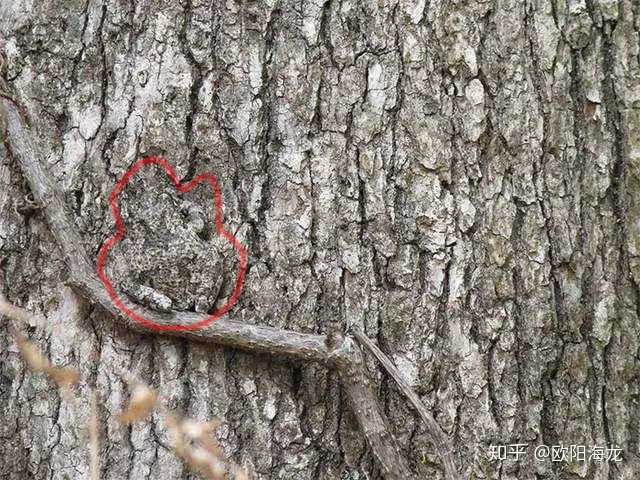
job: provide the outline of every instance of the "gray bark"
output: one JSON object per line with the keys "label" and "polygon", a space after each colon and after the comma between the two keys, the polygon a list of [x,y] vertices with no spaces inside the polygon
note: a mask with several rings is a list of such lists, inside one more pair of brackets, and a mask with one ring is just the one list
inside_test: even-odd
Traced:
{"label": "gray bark", "polygon": [[[41,156],[72,217],[81,246],[93,257],[115,228],[106,200],[116,181],[139,157],[163,154],[184,180],[206,171],[216,173],[223,190],[226,226],[249,248],[249,266],[245,290],[229,319],[319,336],[355,327],[363,329],[393,360],[443,430],[453,438],[457,464],[480,479],[635,478],[640,472],[639,296],[640,272],[640,5],[632,0],[451,2],[267,1],[256,2],[72,0],[14,1],[0,3],[0,42],[7,57],[8,83],[29,112]],[[382,475],[335,372],[317,363],[299,363],[195,341],[138,333],[115,321],[110,313],[69,288],[65,255],[42,209],[32,203],[24,172],[6,147],[0,146],[0,273],[6,297],[37,314],[29,333],[56,364],[75,367],[100,396],[103,479],[188,478],[185,468],[167,448],[166,435],[155,420],[123,429],[113,421],[126,402],[125,370],[157,387],[171,407],[202,420],[217,416],[223,421],[222,444],[231,457],[263,479],[378,478]],[[152,288],[162,303],[193,317],[220,304],[233,288],[234,255],[212,237],[212,200],[205,187],[184,196],[176,194],[165,177],[150,171],[134,181],[121,200],[126,223],[135,235],[112,251],[111,276],[134,296],[140,286]],[[89,478],[89,452],[81,432],[89,413],[89,390],[75,411],[43,377],[28,373],[2,325],[0,343],[0,478]],[[391,380],[373,360],[367,364],[379,384],[379,396],[406,459],[418,478],[442,478],[442,466],[426,428]],[[489,444],[616,445],[624,449],[624,461],[615,464],[488,460]],[[147,237],[161,256],[135,257]],[[138,296],[136,301],[155,310],[159,304]]]}

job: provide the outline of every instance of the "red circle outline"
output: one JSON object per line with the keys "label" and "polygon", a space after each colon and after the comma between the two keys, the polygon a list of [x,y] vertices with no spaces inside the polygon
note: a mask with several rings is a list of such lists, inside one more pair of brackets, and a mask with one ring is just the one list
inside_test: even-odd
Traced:
{"label": "red circle outline", "polygon": [[[237,302],[242,291],[247,265],[247,252],[243,244],[232,234],[223,228],[223,204],[221,191],[216,178],[213,174],[205,173],[199,175],[186,184],[181,183],[173,169],[164,158],[149,156],[137,161],[123,176],[117,183],[109,197],[109,202],[116,226],[116,234],[105,241],[101,247],[97,259],[97,273],[115,306],[130,319],[147,328],[159,331],[191,331],[200,329],[210,325],[231,309]],[[187,193],[203,182],[209,183],[214,193],[215,219],[215,226],[216,232],[228,241],[238,253],[240,262],[235,287],[226,303],[204,319],[190,325],[162,325],[141,316],[126,306],[118,295],[104,271],[108,253],[113,247],[125,237],[126,231],[120,212],[117,198],[136,173],[144,166],[153,164],[159,166],[165,171],[178,191],[182,193]]]}

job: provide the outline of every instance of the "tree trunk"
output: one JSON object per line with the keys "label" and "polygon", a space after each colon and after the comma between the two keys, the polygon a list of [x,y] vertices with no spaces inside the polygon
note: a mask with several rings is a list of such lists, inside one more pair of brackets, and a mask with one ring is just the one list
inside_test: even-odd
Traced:
{"label": "tree trunk", "polygon": [[[66,201],[85,249],[94,257],[115,228],[107,199],[116,183],[135,161],[150,154],[165,157],[183,182],[210,171],[223,189],[225,227],[247,247],[249,261],[243,293],[230,318],[305,333],[330,334],[361,327],[392,359],[453,442],[459,469],[475,479],[629,479],[640,475],[640,65],[640,4],[633,0],[378,1],[48,0],[11,0],[0,3],[0,43],[7,58],[7,80],[30,115],[44,163]],[[22,171],[7,147],[0,146],[0,279],[5,297],[37,314],[28,333],[56,364],[78,368],[85,382],[77,407],[64,402],[45,378],[28,372],[2,323],[0,341],[0,478],[6,479],[89,479],[89,454],[85,432],[92,386],[100,397],[102,479],[191,478],[170,448],[156,418],[124,429],[113,420],[127,402],[126,371],[157,388],[170,408],[198,419],[221,419],[220,441],[228,455],[260,479],[378,479],[384,476],[354,418],[354,410],[335,372],[322,366],[132,331],[66,285],[68,270],[40,205],[34,205]],[[233,289],[238,262],[233,250],[215,235],[213,198],[205,186],[179,195],[163,172],[151,165],[133,179],[119,200],[128,235],[109,255],[108,273],[121,292],[148,309],[207,313],[222,305]],[[443,478],[442,465],[420,419],[384,371],[368,358],[382,405],[416,478]],[[618,447],[623,450],[621,462],[535,460],[534,447],[544,444]],[[529,444],[528,454],[518,461],[489,459],[489,445]]]}

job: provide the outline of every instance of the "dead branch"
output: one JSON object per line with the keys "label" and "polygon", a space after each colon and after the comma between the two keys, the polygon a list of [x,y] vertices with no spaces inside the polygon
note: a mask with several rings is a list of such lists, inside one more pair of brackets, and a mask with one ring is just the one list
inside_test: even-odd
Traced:
{"label": "dead branch", "polygon": [[359,425],[381,465],[386,478],[410,479],[414,477],[390,430],[387,419],[378,402],[375,391],[375,387],[365,367],[362,352],[352,338],[347,337],[343,340],[341,348],[347,350],[344,355],[336,357],[336,367],[340,376],[350,406],[358,419]]}
{"label": "dead branch", "polygon": [[[252,324],[252,318],[231,319],[227,315],[206,328],[193,332],[179,331],[162,333],[236,348],[252,352],[319,362],[337,370],[347,397],[362,430],[386,478],[403,480],[414,478],[380,407],[369,377],[363,364],[361,351],[351,337],[346,337],[334,348],[327,346],[327,336],[301,333]],[[70,282],[90,301],[101,306],[130,328],[142,332],[156,334],[160,332],[145,329],[124,316],[114,306],[96,276],[93,261],[88,257],[77,227],[69,214],[61,192],[42,164],[33,139],[34,134],[10,96],[0,96],[0,123],[4,120],[6,131],[5,145],[19,166],[31,189],[35,199],[41,206],[50,228],[59,246],[69,271]],[[163,325],[187,324],[202,320],[203,316],[193,313],[161,313],[135,306],[143,316]],[[434,444],[438,444],[439,438],[433,437]]]}
{"label": "dead branch", "polygon": [[90,442],[90,470],[91,480],[100,480],[100,460],[99,456],[100,452],[99,435],[97,395],[96,390],[91,390],[91,414],[89,426]]}
{"label": "dead branch", "polygon": [[385,353],[380,350],[378,346],[361,331],[357,329],[352,330],[353,335],[382,365],[387,372],[394,380],[401,391],[418,412],[425,424],[431,439],[432,444],[438,453],[443,463],[446,477],[449,480],[455,480],[459,479],[453,455],[453,449],[450,439],[440,427],[435,420],[424,404],[413,390],[406,380],[404,376]]}

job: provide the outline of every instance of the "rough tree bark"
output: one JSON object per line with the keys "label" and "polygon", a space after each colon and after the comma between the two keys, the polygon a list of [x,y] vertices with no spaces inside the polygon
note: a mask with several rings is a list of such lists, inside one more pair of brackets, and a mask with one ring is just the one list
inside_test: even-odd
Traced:
{"label": "rough tree bark", "polygon": [[[72,214],[85,250],[93,255],[114,229],[106,198],[117,179],[141,156],[161,153],[184,179],[212,170],[223,187],[226,224],[250,250],[247,284],[231,318],[317,335],[360,327],[387,352],[454,443],[458,463],[481,479],[634,478],[640,471],[639,295],[640,291],[640,4],[632,0],[439,2],[282,1],[16,0],[0,2],[0,42],[7,56],[8,82],[31,113],[39,149]],[[30,334],[57,364],[75,366],[101,394],[105,445],[102,461],[104,479],[188,478],[154,421],[122,430],[112,420],[125,402],[126,388],[120,376],[126,370],[160,388],[170,406],[198,418],[219,417],[224,423],[222,443],[230,454],[262,479],[381,478],[380,470],[356,423],[335,372],[315,363],[296,363],[191,341],[136,333],[113,322],[110,314],[63,285],[69,278],[62,253],[16,162],[0,145],[0,266],[5,296],[39,314]],[[165,178],[150,171],[134,182],[122,198],[123,214],[133,236],[113,251],[111,270],[121,287],[148,307],[205,313],[218,305],[233,286],[234,256],[209,235],[213,210],[207,189],[177,196]],[[89,454],[73,426],[88,416],[89,393],[75,413],[42,378],[28,374],[3,328],[0,340],[0,477],[9,479],[88,478]],[[418,478],[442,478],[441,466],[422,421],[373,359],[369,364],[397,439]],[[624,448],[624,461],[616,464],[537,461],[488,461],[487,445],[504,443],[614,445]],[[158,250],[155,256],[139,257],[145,238]]]}

